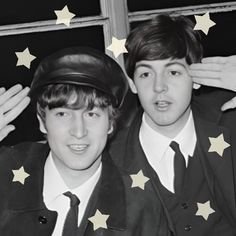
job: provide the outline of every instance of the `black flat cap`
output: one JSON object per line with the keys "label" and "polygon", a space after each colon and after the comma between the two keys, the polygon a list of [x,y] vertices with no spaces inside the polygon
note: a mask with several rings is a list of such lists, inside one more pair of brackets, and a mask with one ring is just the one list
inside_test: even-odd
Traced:
{"label": "black flat cap", "polygon": [[73,47],[61,50],[45,58],[39,65],[34,75],[29,94],[32,97],[37,96],[38,92],[42,90],[44,86],[51,84],[68,84],[91,87],[102,91],[110,96],[112,102],[115,107],[120,107],[126,94],[128,87],[125,74],[117,62],[105,54],[92,48],[84,47]]}

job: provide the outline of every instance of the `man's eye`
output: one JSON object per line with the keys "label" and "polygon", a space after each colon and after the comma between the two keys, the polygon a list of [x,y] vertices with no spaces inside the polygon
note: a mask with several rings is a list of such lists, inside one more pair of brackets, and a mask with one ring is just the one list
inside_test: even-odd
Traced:
{"label": "man's eye", "polygon": [[63,112],[58,112],[57,111],[56,116],[60,117],[64,117],[67,116],[67,113]]}
{"label": "man's eye", "polygon": [[174,71],[170,71],[169,74],[173,76],[178,76],[182,74],[178,71],[172,70]]}
{"label": "man's eye", "polygon": [[149,72],[143,72],[145,73],[141,73],[139,77],[142,78],[146,78],[150,76],[152,74]]}
{"label": "man's eye", "polygon": [[99,114],[95,112],[89,111],[91,112],[87,112],[87,116],[92,118],[99,117]]}

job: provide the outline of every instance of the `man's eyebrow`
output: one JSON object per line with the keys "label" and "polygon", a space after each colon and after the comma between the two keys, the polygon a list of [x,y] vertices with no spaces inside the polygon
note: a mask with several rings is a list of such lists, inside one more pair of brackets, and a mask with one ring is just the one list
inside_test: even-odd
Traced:
{"label": "man's eyebrow", "polygon": [[[184,63],[177,61],[172,61],[168,62],[165,66],[166,67],[174,65],[176,65],[176,64],[186,69],[187,69],[186,65]],[[152,66],[148,64],[144,63],[141,63],[135,66],[135,70],[139,68],[140,67],[146,67],[152,69]]]}
{"label": "man's eyebrow", "polygon": [[140,67],[147,67],[151,69],[153,67],[151,65],[143,63],[138,64],[136,67],[135,65],[135,70],[139,68]]}
{"label": "man's eyebrow", "polygon": [[164,66],[166,67],[174,65],[176,65],[176,64],[181,66],[185,68],[186,69],[187,69],[186,65],[184,63],[176,61],[172,61],[168,63]]}

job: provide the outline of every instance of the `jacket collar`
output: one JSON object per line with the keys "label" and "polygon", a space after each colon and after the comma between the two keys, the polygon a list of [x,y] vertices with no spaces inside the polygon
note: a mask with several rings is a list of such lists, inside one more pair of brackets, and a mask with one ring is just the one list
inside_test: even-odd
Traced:
{"label": "jacket collar", "polygon": [[[113,163],[110,157],[106,151],[103,152],[102,159],[103,165],[100,179],[96,187],[88,204],[88,210],[86,214],[90,216],[94,215],[97,208],[104,214],[109,214],[110,216],[107,221],[108,228],[119,230],[124,230],[126,227],[126,203],[124,186],[122,178],[118,170]],[[31,175],[26,180],[24,185],[18,184],[11,188],[8,207],[9,210],[25,212],[35,210],[45,209],[46,207],[43,201],[43,197],[42,193],[43,189],[43,178],[45,162],[49,152],[49,148],[48,144],[34,144],[29,147],[28,153],[24,152],[21,155],[27,156],[22,163],[18,163],[19,167],[14,169],[20,168],[23,165],[26,172]],[[88,218],[85,218],[86,223]],[[96,206],[96,209],[92,208]],[[120,204],[113,204],[118,203]]]}
{"label": "jacket collar", "polygon": [[[222,104],[217,102],[216,102],[215,96],[212,95],[214,94],[204,94],[200,96],[197,96],[194,92],[192,95],[191,108],[193,112],[194,115],[200,118],[216,124],[218,124],[222,116],[221,107]],[[217,101],[221,99],[219,99],[217,98]]]}
{"label": "jacket collar", "polygon": [[[103,164],[103,169],[101,179],[101,183],[99,193],[98,202],[98,206],[110,215],[110,218],[107,223],[109,228],[117,230],[126,230],[126,221],[127,215],[126,208],[125,187],[119,171],[114,164],[111,159],[107,152],[105,151],[102,158]],[[113,204],[118,203],[120,204]]]}
{"label": "jacket collar", "polygon": [[109,215],[107,222],[107,228],[109,229],[122,231],[126,229],[127,223],[126,224],[127,217],[126,206],[125,189],[124,184],[118,169],[114,164],[109,155],[107,151],[104,151],[102,157],[102,173],[99,181],[94,190],[83,218],[80,227],[80,234],[83,235],[85,230],[91,230],[92,226],[91,222],[87,221],[88,218],[94,216],[97,209],[103,214]]}
{"label": "jacket collar", "polygon": [[174,233],[175,232],[173,223],[172,221],[169,213],[160,194],[160,192],[155,183],[156,179],[158,178],[156,173],[151,167],[148,163],[148,162],[141,146],[139,139],[139,132],[142,120],[143,109],[140,109],[137,114],[136,118],[134,119],[132,124],[128,130],[127,137],[127,141],[125,145],[125,150],[123,166],[125,170],[129,173],[134,174],[138,173],[138,171],[142,170],[144,175],[150,178],[150,181],[147,181],[144,188],[151,192],[155,191],[157,195],[157,196],[160,201],[157,201],[156,204],[161,204],[160,209],[163,205],[170,231]]}

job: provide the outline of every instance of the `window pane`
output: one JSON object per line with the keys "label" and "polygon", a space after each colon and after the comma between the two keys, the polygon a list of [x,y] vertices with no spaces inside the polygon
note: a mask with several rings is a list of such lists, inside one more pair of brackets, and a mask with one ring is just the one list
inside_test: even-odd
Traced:
{"label": "window pane", "polygon": [[100,5],[99,0],[77,0],[73,1],[59,0],[37,1],[33,0],[28,0],[20,1],[12,0],[8,0],[1,4],[0,13],[0,25],[29,22],[43,20],[56,19],[56,14],[55,16],[54,10],[61,10],[67,4],[69,11],[73,13],[79,17],[85,16],[100,15]]}
{"label": "window pane", "polygon": [[[25,86],[30,85],[35,70],[40,61],[46,56],[62,48],[74,46],[87,46],[95,48],[104,52],[105,50],[104,43],[103,30],[101,26],[94,27],[89,27],[77,29],[51,32],[37,33],[12,36],[0,37],[1,65],[1,78],[0,87],[4,86],[8,88],[14,84],[19,83]],[[9,144],[18,143],[19,141],[40,139],[41,136],[38,127],[36,116],[31,115],[36,113],[32,111],[32,107],[26,110],[14,123],[17,129],[4,141],[4,144]],[[30,70],[23,66],[16,66],[17,60],[15,53],[23,51],[27,46],[31,54],[37,57],[36,59],[32,61]]]}
{"label": "window pane", "polygon": [[177,7],[194,5],[198,5],[210,3],[214,3],[231,2],[235,2],[232,0],[231,1],[225,0],[190,0],[192,1],[186,0],[128,0],[128,8],[130,12],[146,10],[160,9],[165,8]]}
{"label": "window pane", "polygon": [[236,54],[236,49],[235,45],[236,39],[235,22],[236,22],[236,10],[231,12],[219,13],[215,13],[210,15],[211,19],[217,24],[215,26],[211,27],[207,36],[203,34],[202,35],[203,43],[205,54],[205,56],[220,55],[227,55]]}

